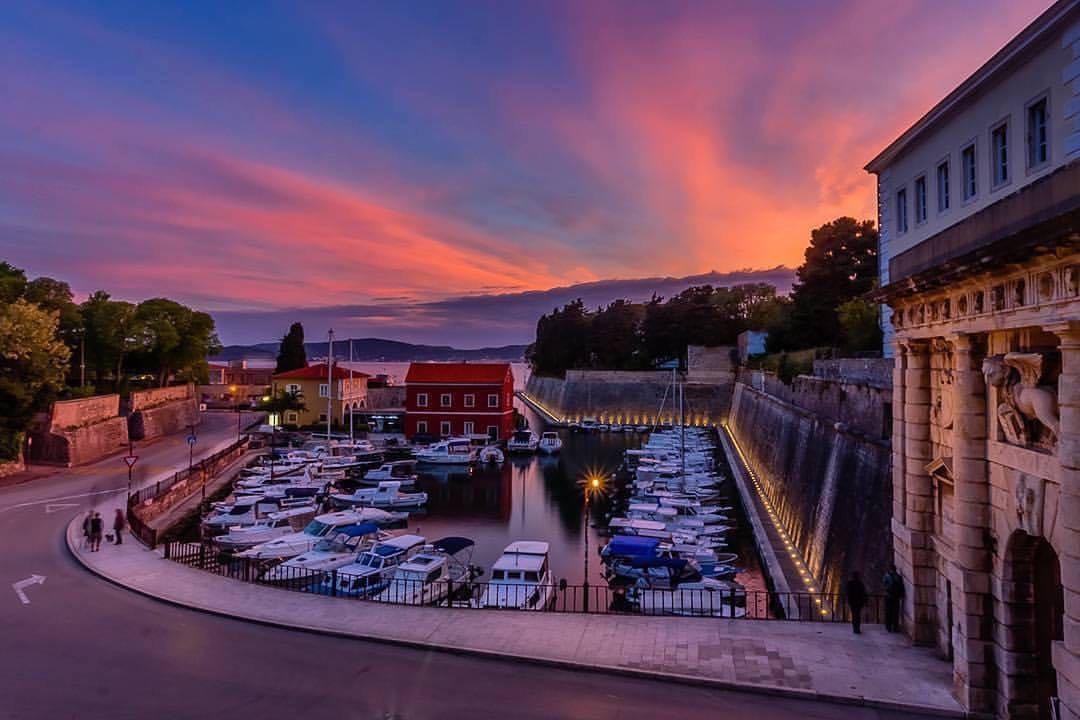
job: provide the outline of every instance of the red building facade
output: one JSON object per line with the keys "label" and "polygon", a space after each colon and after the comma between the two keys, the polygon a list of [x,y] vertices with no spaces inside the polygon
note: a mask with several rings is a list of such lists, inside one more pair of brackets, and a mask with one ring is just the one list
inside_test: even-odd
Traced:
{"label": "red building facade", "polygon": [[410,439],[418,435],[438,437],[484,435],[501,440],[506,438],[513,432],[513,376],[509,363],[412,363],[406,377],[406,401],[405,432]]}

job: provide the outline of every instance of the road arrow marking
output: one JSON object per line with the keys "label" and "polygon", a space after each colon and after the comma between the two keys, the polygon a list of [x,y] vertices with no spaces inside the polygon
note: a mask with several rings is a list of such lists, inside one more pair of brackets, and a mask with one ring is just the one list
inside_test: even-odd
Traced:
{"label": "road arrow marking", "polygon": [[30,604],[30,602],[23,589],[35,584],[40,585],[44,583],[47,577],[35,574],[28,578],[15,582],[12,586],[15,592],[19,598],[22,604]]}
{"label": "road arrow marking", "polygon": [[45,505],[45,511],[47,515],[70,507],[78,507],[80,503],[49,503]]}

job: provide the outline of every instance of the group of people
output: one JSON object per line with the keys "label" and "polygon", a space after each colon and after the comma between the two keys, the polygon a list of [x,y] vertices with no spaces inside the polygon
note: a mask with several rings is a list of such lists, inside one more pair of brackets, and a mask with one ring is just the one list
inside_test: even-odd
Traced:
{"label": "group of people", "polygon": [[[882,583],[885,595],[885,630],[891,633],[900,631],[900,611],[904,594],[904,586],[902,577],[894,566],[890,566],[889,571],[885,573]],[[861,634],[862,613],[868,599],[868,592],[858,571],[852,573],[851,577],[846,585],[846,598],[850,613],[853,630],[854,634]]]}
{"label": "group of people", "polygon": [[[84,545],[92,552],[99,551],[104,532],[104,520],[100,512],[91,509],[84,518],[83,525]],[[113,529],[114,537],[110,540],[117,545],[122,544],[123,531],[126,527],[126,519],[122,510],[117,507],[113,522]]]}

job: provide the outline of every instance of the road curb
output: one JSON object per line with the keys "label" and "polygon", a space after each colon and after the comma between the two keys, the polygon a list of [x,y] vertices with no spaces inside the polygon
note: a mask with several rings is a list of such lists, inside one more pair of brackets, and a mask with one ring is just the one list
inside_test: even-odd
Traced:
{"label": "road curb", "polygon": [[78,550],[78,517],[68,524],[65,533],[65,543],[70,554],[89,572],[117,586],[155,600],[186,609],[266,626],[340,638],[382,643],[401,647],[502,661],[508,661],[574,671],[586,671],[658,681],[671,682],[705,688],[748,693],[792,699],[832,703],[919,714],[925,716],[956,718],[977,718],[976,714],[871,698],[846,696],[815,691],[701,677],[668,672],[599,664],[590,664],[561,659],[527,656],[482,649],[447,646],[423,641],[341,630],[299,623],[285,623],[277,620],[242,614],[206,605],[182,601],[165,594],[134,585],[89,563]]}

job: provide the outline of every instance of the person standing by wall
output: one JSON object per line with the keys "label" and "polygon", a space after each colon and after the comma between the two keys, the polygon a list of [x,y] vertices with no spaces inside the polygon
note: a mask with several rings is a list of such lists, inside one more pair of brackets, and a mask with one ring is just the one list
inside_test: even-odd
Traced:
{"label": "person standing by wall", "polygon": [[895,565],[891,565],[889,570],[883,578],[883,585],[885,593],[885,627],[887,632],[900,632],[900,611],[905,590],[902,576],[898,572]]}
{"label": "person standing by wall", "polygon": [[846,587],[847,601],[851,614],[851,620],[854,634],[861,634],[861,627],[862,611],[865,606],[867,599],[867,591],[861,579],[859,571],[854,571]]}

